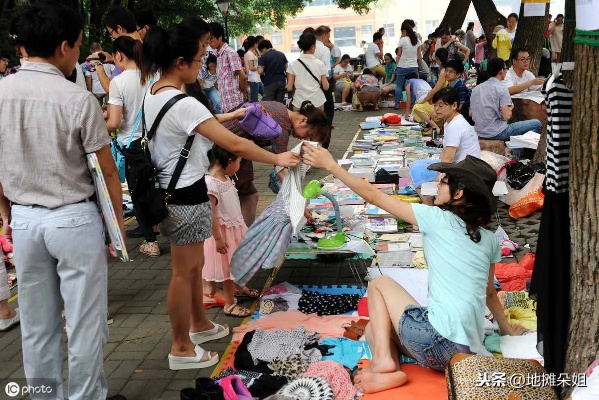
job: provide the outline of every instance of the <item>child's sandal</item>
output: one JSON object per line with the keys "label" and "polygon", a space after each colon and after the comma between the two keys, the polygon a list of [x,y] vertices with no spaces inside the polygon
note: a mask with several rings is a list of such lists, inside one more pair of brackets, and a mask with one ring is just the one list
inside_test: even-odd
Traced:
{"label": "child's sandal", "polygon": [[232,304],[234,305],[229,306],[225,306],[223,309],[223,313],[227,316],[243,318],[250,316],[252,314],[250,310],[244,307],[240,306],[236,303]]}
{"label": "child's sandal", "polygon": [[260,297],[260,292],[256,289],[245,286],[235,292],[234,296],[237,297],[242,297],[255,299],[259,297]]}

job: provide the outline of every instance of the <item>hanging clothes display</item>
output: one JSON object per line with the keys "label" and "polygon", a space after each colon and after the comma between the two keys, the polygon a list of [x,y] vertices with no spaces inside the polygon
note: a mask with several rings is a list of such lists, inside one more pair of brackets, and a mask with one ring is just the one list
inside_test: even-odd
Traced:
{"label": "hanging clothes display", "polygon": [[545,198],[541,218],[535,264],[531,282],[530,294],[532,298],[537,300],[538,336],[537,350],[544,356],[546,372],[558,374],[564,372],[564,368],[570,312],[570,229],[569,206],[569,157],[572,103],[572,92],[566,86],[560,74],[554,79],[549,78],[542,90],[546,97],[548,115],[547,138],[547,170],[544,190]]}
{"label": "hanging clothes display", "polygon": [[[296,167],[290,168],[284,178],[281,189],[273,203],[267,207],[251,226],[233,254],[230,265],[230,270],[238,285],[243,286],[249,281],[260,268],[269,269],[279,266],[284,260],[292,234],[297,234],[305,224],[304,212],[306,201],[301,195],[301,183],[308,169],[307,164],[301,163]],[[299,155],[301,151],[301,143],[291,150]]]}

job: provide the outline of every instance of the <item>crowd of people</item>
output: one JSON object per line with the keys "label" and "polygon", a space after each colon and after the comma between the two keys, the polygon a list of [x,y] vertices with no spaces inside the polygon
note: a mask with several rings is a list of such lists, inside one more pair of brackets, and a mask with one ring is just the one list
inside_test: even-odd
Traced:
{"label": "crowd of people", "polygon": [[[537,120],[509,123],[513,106],[512,97],[539,91],[544,81],[528,70],[530,56],[527,48],[511,48],[518,17],[508,16],[508,27],[494,31],[499,56],[509,43],[508,65],[502,56],[485,60],[486,38],[474,36],[473,25],[452,35],[450,26],[442,25],[424,43],[412,20],[404,20],[395,56],[382,51],[383,28],[366,47],[365,69],[356,77],[349,60],[330,39],[330,27],[306,28],[299,38],[300,58],[290,62],[263,37],[246,37],[243,57],[227,44],[223,25],[193,17],[168,28],[160,27],[152,14],[144,9],[134,14],[121,6],[110,7],[103,19],[107,34],[114,40],[110,54],[93,42],[83,64],[78,64],[84,23],[79,13],[56,3],[40,3],[23,10],[10,25],[10,37],[21,62],[18,68],[8,69],[8,54],[0,54],[0,91],[1,141],[4,155],[0,160],[0,210],[6,238],[13,243],[21,310],[10,309],[5,288],[0,286],[0,328],[7,329],[21,323],[24,367],[27,379],[43,377],[54,383],[58,398],[66,393],[70,399],[106,398],[108,390],[103,368],[103,348],[107,340],[107,252],[95,192],[84,155],[95,153],[101,166],[122,233],[122,185],[126,180],[119,154],[140,145],[147,128],[156,133],[149,144],[160,188],[173,187],[165,220],[151,227],[138,215],[139,228],[126,234],[144,238],[139,251],[149,256],[160,256],[159,232],[169,239],[172,273],[167,299],[173,341],[167,360],[172,370],[205,368],[217,364],[219,355],[202,349],[203,343],[229,336],[229,327],[209,321],[203,304],[222,297],[225,315],[245,318],[251,312],[237,303],[238,296],[257,298],[260,292],[245,285],[262,264],[281,262],[294,227],[284,197],[290,195],[290,179],[303,180],[305,168],[290,173],[286,168],[299,166],[302,151],[307,165],[328,169],[369,202],[377,204],[426,232],[425,246],[444,246],[441,231],[432,222],[442,221],[446,236],[466,229],[462,247],[485,253],[468,261],[473,274],[470,294],[477,298],[468,311],[463,306],[473,300],[463,291],[437,289],[430,299],[438,311],[430,322],[421,316],[427,314],[402,288],[384,279],[372,282],[369,289],[372,324],[366,333],[375,357],[370,367],[355,382],[369,393],[402,384],[406,378],[397,361],[398,350],[433,368],[441,368],[457,350],[479,353],[481,328],[471,318],[456,317],[444,304],[454,304],[462,313],[483,314],[485,302],[493,312],[500,306],[491,294],[493,271],[487,267],[498,258],[490,233],[482,229],[495,210],[488,198],[494,179],[477,160],[481,153],[478,139],[505,140],[531,130],[539,132],[542,124]],[[441,164],[415,164],[412,169],[426,180],[441,180],[442,194],[418,207],[391,200],[338,167],[326,150],[331,136],[335,90],[345,106],[354,90],[358,112],[371,103],[378,110],[380,97],[394,93],[395,108],[399,109],[406,91],[406,117],[445,132]],[[245,102],[259,102],[281,128],[281,134],[273,140],[256,139],[239,124],[248,111]],[[252,160],[273,165],[273,178],[282,185],[276,200],[256,219],[258,196],[254,181]],[[402,347],[397,340],[424,328],[431,333],[421,344],[432,342],[452,350],[435,359],[427,359],[417,347]],[[63,359],[61,315],[64,308],[68,341],[68,389],[62,386]],[[471,94],[463,79],[468,63],[479,67],[479,80]],[[287,151],[289,137],[315,142],[293,150]],[[261,254],[256,247],[272,236],[274,252]],[[550,24],[550,34],[563,30],[563,16]],[[507,334],[520,332],[499,317],[500,328]],[[449,259],[444,255],[442,260],[429,260],[432,270]],[[456,264],[464,258],[446,248]],[[282,101],[286,92],[293,93],[288,107]],[[183,154],[190,136],[195,144]],[[186,158],[185,166],[176,173],[181,158]],[[560,46],[552,42],[552,51],[559,54]],[[474,216],[463,213],[465,208],[476,211]]]}
{"label": "crowd of people", "polygon": [[[56,3],[40,3],[21,12],[12,22],[10,36],[21,63],[19,70],[0,82],[3,95],[0,108],[4,122],[0,140],[12,156],[0,158],[0,208],[5,239],[13,245],[17,269],[20,310],[11,310],[3,285],[1,306],[2,330],[21,324],[24,369],[27,380],[42,377],[51,383],[56,397],[106,399],[108,390],[103,368],[103,348],[108,338],[107,297],[107,250],[94,188],[85,155],[95,153],[101,167],[120,228],[124,232],[120,164],[113,152],[131,151],[150,126],[156,134],[149,143],[159,186],[166,190],[173,179],[180,152],[189,137],[197,137],[185,157],[185,166],[177,175],[166,218],[157,227],[140,225],[143,253],[153,256],[161,254],[156,240],[157,230],[169,239],[173,272],[166,300],[172,329],[172,346],[167,359],[172,370],[213,367],[219,360],[218,354],[204,350],[200,344],[227,336],[230,328],[211,322],[204,312],[205,290],[210,296],[220,289],[228,301],[224,313],[235,316],[247,316],[247,310],[237,305],[234,296],[258,296],[255,290],[234,284],[227,265],[244,233],[255,217],[257,196],[253,183],[252,160],[285,167],[298,165],[298,155],[287,151],[289,136],[324,143],[330,136],[331,125],[323,111],[306,99],[294,111],[275,101],[261,102],[283,130],[273,142],[255,144],[239,123],[249,109],[240,106],[246,101],[242,88],[247,78],[237,54],[225,43],[222,25],[192,18],[166,29],[156,25],[156,19],[146,12],[137,16],[119,6],[108,9],[104,19],[106,31],[114,39],[111,54],[93,43],[81,70],[79,64],[84,19],[74,10]],[[62,386],[63,369],[61,313],[65,318],[68,341],[68,388]],[[245,62],[250,73],[281,61],[266,52],[264,62],[248,55]],[[220,87],[220,114],[206,91],[207,74]],[[206,54],[209,46],[216,51],[216,71],[213,57]],[[204,253],[209,267],[203,276]],[[256,43],[248,42],[248,51],[255,51]],[[238,176],[235,186],[229,177],[237,172]],[[73,84],[81,74],[82,84]],[[0,65],[6,69],[4,54]]]}

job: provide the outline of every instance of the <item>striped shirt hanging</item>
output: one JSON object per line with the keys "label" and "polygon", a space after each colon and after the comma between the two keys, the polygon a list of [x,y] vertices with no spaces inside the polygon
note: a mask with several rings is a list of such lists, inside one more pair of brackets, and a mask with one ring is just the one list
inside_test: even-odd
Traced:
{"label": "striped shirt hanging", "polygon": [[548,114],[547,127],[547,148],[546,163],[547,167],[546,180],[546,189],[555,193],[563,193],[568,190],[569,182],[569,159],[571,128],[571,123],[572,101],[573,96],[571,90],[567,88],[560,73],[555,79],[549,79],[542,90],[546,100]]}

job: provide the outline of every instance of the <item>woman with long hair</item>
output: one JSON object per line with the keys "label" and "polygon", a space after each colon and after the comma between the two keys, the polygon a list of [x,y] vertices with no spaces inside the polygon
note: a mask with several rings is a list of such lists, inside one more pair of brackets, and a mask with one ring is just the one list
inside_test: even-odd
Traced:
{"label": "woman with long hair", "polygon": [[257,50],[258,42],[254,36],[248,36],[243,44],[245,51],[243,58],[248,80],[250,91],[250,102],[254,103],[258,101],[259,90],[261,82],[260,76],[258,72],[258,48]]}
{"label": "woman with long hair", "polygon": [[[172,332],[172,344],[168,359],[172,370],[202,368],[214,365],[218,362],[218,354],[204,350],[199,344],[227,336],[230,328],[209,321],[204,311],[201,280],[204,257],[204,241],[211,236],[211,212],[204,176],[208,168],[204,147],[192,145],[185,164],[169,203],[167,217],[160,225],[161,232],[170,240],[172,274],[167,296],[167,302]],[[149,145],[161,188],[166,188],[170,182],[182,149],[190,135],[201,135],[235,154],[248,159],[283,166],[294,166],[298,164],[298,156],[290,153],[275,155],[232,133],[215,120],[209,110],[191,96],[180,100],[165,113]],[[184,84],[196,82],[199,70],[211,35],[209,25],[191,27],[180,24],[166,30],[160,27],[153,27],[147,32],[143,46],[144,58],[161,71],[160,79],[151,86],[143,101],[145,126],[151,127],[166,103],[181,93]]]}
{"label": "woman with long hair", "polygon": [[400,104],[402,97],[402,90],[398,88],[404,88],[405,75],[412,73],[418,74],[419,70],[418,69],[422,55],[420,51],[419,51],[421,43],[420,44],[417,37],[410,22],[406,20],[402,22],[401,29],[401,36],[396,53],[397,54],[396,59],[395,82],[396,86],[395,99],[395,104],[394,109],[399,109]]}
{"label": "woman with long hair", "polygon": [[[106,125],[108,132],[116,132],[116,139],[120,147],[128,148],[142,135],[141,114],[141,106],[149,84],[154,79],[143,63],[142,49],[143,43],[128,36],[122,36],[113,41],[113,57],[115,65],[123,72],[110,81],[108,103],[108,117]],[[160,256],[160,249],[157,239],[157,234],[152,227],[145,226],[138,217],[137,222],[144,239],[139,248],[140,253],[154,257]]]}
{"label": "woman with long hair", "polygon": [[383,193],[367,182],[349,173],[339,165],[326,149],[304,145],[303,159],[308,165],[326,170],[342,181],[366,201],[413,225],[417,225],[422,233],[425,257],[429,271],[428,306],[422,306],[400,285],[389,277],[378,277],[368,285],[368,306],[370,321],[364,332],[373,354],[370,365],[357,374],[354,380],[357,389],[364,393],[384,391],[404,384],[408,377],[400,368],[400,353],[413,358],[422,366],[443,372],[451,359],[457,352],[490,355],[483,343],[484,336],[485,306],[492,312],[502,334],[519,335],[525,330],[520,326],[512,326],[506,318],[494,286],[494,263],[501,260],[500,246],[493,233],[483,227],[489,224],[496,209],[496,201],[492,192],[496,177],[495,171],[483,160],[470,156],[458,163],[436,163],[428,168],[446,174],[441,180],[433,206],[405,203]]}

